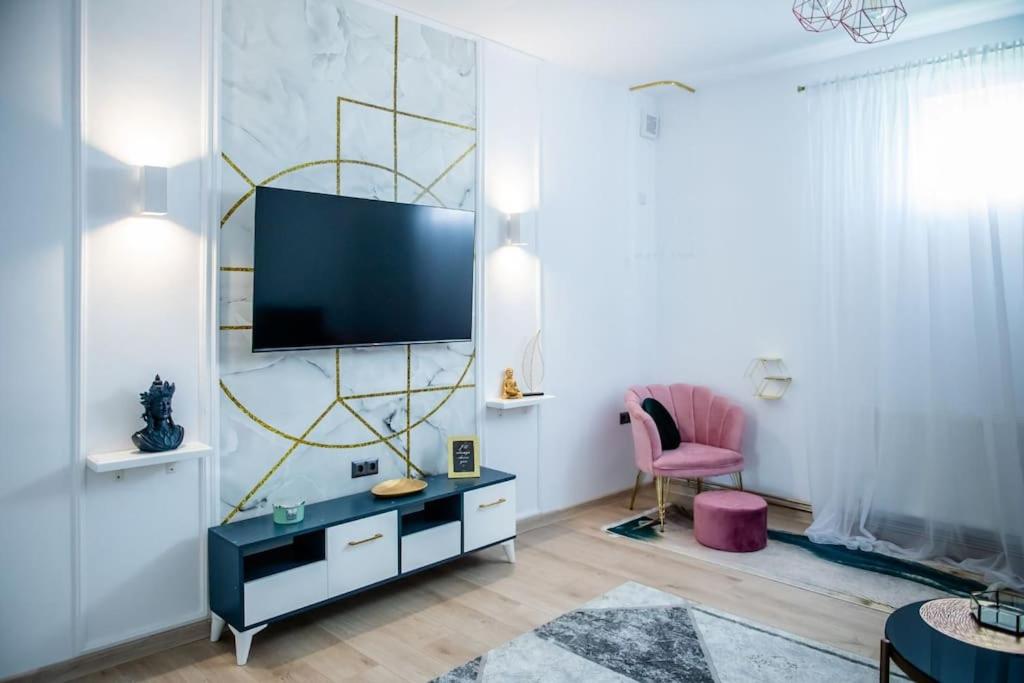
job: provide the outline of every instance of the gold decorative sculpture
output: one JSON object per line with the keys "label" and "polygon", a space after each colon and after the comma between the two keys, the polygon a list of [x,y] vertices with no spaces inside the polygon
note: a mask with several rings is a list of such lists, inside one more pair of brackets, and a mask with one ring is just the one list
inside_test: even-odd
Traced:
{"label": "gold decorative sculpture", "polygon": [[513,368],[506,368],[504,371],[504,378],[502,388],[502,399],[519,399],[523,398],[523,394],[519,389],[513,375]]}

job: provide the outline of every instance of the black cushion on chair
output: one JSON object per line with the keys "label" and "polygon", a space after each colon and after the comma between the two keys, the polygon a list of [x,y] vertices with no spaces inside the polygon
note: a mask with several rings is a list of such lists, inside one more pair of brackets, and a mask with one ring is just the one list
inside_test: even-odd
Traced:
{"label": "black cushion on chair", "polygon": [[659,434],[662,450],[671,450],[679,447],[681,443],[681,436],[673,417],[659,401],[653,398],[646,398],[641,402],[641,407],[654,421]]}

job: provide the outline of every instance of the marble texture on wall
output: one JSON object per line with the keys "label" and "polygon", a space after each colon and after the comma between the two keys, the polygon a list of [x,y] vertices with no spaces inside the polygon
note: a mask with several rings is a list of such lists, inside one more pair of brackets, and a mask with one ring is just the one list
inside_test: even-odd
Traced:
{"label": "marble texture on wall", "polygon": [[[350,0],[224,0],[222,22],[221,145],[220,334],[221,425],[220,430],[220,518],[235,520],[267,512],[275,498],[303,497],[310,502],[367,489],[378,481],[404,475],[405,466],[398,454],[410,452],[414,463],[426,473],[445,472],[447,436],[477,433],[472,343],[252,354],[250,334],[254,205],[252,187],[259,185],[474,210],[476,186],[476,43]],[[350,479],[352,459],[379,458],[380,476]]]}

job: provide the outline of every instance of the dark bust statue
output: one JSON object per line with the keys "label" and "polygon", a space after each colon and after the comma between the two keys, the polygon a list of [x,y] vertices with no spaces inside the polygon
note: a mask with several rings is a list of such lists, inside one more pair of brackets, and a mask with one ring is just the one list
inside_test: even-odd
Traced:
{"label": "dark bust statue", "polygon": [[140,451],[157,452],[175,449],[181,445],[184,435],[184,428],[175,424],[171,416],[171,403],[175,388],[173,383],[162,381],[158,374],[148,391],[140,394],[140,401],[145,409],[142,418],[146,423],[146,427],[132,435],[132,441]]}

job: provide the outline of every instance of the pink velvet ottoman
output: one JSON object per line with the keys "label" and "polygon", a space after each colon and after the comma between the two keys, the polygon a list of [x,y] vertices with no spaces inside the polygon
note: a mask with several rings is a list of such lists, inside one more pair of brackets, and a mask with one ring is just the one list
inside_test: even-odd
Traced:
{"label": "pink velvet ottoman", "polygon": [[694,508],[693,512],[695,537],[702,545],[721,550],[735,552],[750,552],[764,549],[767,541],[767,505],[763,498],[753,494],[739,491],[719,490],[700,493],[694,499]]}

